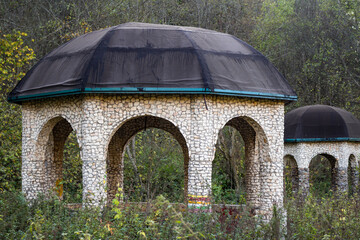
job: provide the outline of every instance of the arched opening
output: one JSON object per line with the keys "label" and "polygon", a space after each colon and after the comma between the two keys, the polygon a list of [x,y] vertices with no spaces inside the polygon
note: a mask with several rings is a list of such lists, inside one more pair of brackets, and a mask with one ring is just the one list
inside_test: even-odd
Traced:
{"label": "arched opening", "polygon": [[146,201],[152,199],[159,194],[164,194],[172,201],[185,201],[185,196],[187,196],[187,177],[189,157],[188,150],[185,139],[179,130],[174,124],[167,120],[162,118],[151,116],[140,116],[128,120],[119,127],[113,135],[108,146],[107,169],[107,178],[108,200],[111,201],[116,195],[120,188],[124,194],[124,199],[130,201]]}
{"label": "arched opening", "polygon": [[226,126],[220,130],[216,147],[215,157],[212,166],[212,193],[213,201],[218,204],[222,203],[231,204],[240,204],[245,203],[245,143],[239,131],[230,126]]}
{"label": "arched opening", "polygon": [[78,202],[82,202],[82,162],[80,156],[80,150],[75,133],[69,122],[64,117],[55,117],[46,123],[39,134],[35,153],[37,160],[40,163],[38,168],[41,188],[44,195],[55,194],[60,198],[72,203]]}
{"label": "arched opening", "polygon": [[[266,186],[267,176],[262,171],[263,167],[265,166],[266,162],[270,162],[269,148],[267,139],[263,130],[255,121],[247,117],[236,117],[227,122],[223,128],[219,131],[217,155],[213,163],[213,183],[218,184],[216,178],[221,176],[215,176],[220,168],[224,173],[226,168],[229,168],[228,174],[224,174],[227,178],[228,185],[223,189],[223,197],[230,188],[230,197],[225,198],[219,203],[246,204],[253,207],[256,211],[264,206],[260,204],[263,192],[262,188]],[[217,191],[218,185],[213,186],[213,190]],[[217,195],[221,195],[221,193],[213,192]],[[234,184],[229,180],[233,178]],[[225,166],[217,166],[221,164],[225,164]]]}
{"label": "arched opening", "polygon": [[358,168],[356,160],[355,155],[351,154],[349,157],[348,164],[348,180],[349,194],[352,194],[356,192],[358,187],[359,179]]}
{"label": "arched opening", "polygon": [[314,156],[311,161],[309,167],[309,173],[310,191],[314,196],[322,197],[331,195],[332,190],[336,190],[336,165],[337,163],[336,158],[328,154],[321,154]]}
{"label": "arched opening", "polygon": [[182,150],[178,142],[174,139],[170,133],[156,128],[149,128],[139,132],[129,140],[124,149],[124,185],[123,190],[126,201],[135,202],[147,202],[153,199],[160,194],[164,196],[171,202],[184,202],[184,198],[183,194],[184,190],[184,160]]}
{"label": "arched opening", "polygon": [[297,163],[295,159],[292,155],[286,155],[284,158],[284,196],[287,198],[295,197],[295,196],[299,189],[299,171]]}

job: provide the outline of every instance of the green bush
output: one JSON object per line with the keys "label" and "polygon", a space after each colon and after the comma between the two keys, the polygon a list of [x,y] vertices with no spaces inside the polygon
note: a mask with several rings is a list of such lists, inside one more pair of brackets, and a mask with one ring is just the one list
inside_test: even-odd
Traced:
{"label": "green bush", "polygon": [[[228,208],[213,209],[212,213],[189,213],[180,205],[173,205],[161,195],[147,204],[132,204],[124,203],[114,200],[112,205],[102,209],[96,208],[71,209],[62,201],[55,197],[47,200],[40,198],[29,206],[20,193],[4,192],[0,194],[0,239],[280,239],[360,239],[360,233],[360,202],[360,198],[356,195],[349,198],[344,195],[319,199],[311,195],[301,204],[295,199],[288,201],[284,209],[273,208],[273,218],[269,223],[263,222],[259,216],[254,216],[247,211]],[[283,214],[285,209],[288,214]]]}
{"label": "green bush", "polygon": [[162,196],[157,197],[154,201],[149,202],[148,206],[123,203],[114,200],[113,205],[102,209],[81,209],[73,210],[66,206],[66,203],[55,197],[47,200],[41,198],[28,206],[21,194],[17,193],[1,193],[0,208],[1,212],[0,235],[2,239],[256,239],[271,233],[272,227],[268,224],[262,224],[258,218],[251,217],[247,212],[239,212],[229,209],[225,209],[211,213],[189,213],[182,207],[172,204]]}

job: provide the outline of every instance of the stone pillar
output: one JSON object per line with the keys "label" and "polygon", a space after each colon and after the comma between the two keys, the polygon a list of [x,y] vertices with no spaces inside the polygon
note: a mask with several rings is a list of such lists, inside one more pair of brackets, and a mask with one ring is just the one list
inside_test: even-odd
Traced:
{"label": "stone pillar", "polygon": [[[108,176],[107,183],[107,198],[108,202],[111,202],[115,197],[116,193],[118,193],[118,191],[119,187],[123,192],[123,145],[125,144],[121,144],[121,140],[119,134],[115,133],[109,145],[107,163],[107,178]],[[123,199],[118,199],[121,200]]]}
{"label": "stone pillar", "polygon": [[81,157],[83,161],[83,206],[98,206],[106,202],[106,183],[107,177],[106,168],[106,143],[105,138],[103,135],[103,127],[104,119],[102,109],[98,106],[102,106],[101,101],[97,98],[93,97],[84,99],[81,127]]}
{"label": "stone pillar", "polygon": [[204,106],[204,101],[203,97],[197,96],[192,96],[191,111],[191,134],[190,139],[187,140],[190,160],[188,167],[188,209],[193,212],[202,211],[211,211],[210,203],[211,189],[212,161],[214,157],[215,151],[216,134],[213,127],[213,120],[211,115],[210,105],[208,109]]}
{"label": "stone pillar", "polygon": [[41,148],[45,148],[45,152],[43,162],[43,178],[42,176],[43,184],[42,182],[43,188],[43,192],[47,197],[54,189],[55,191],[55,181],[57,171],[54,157],[55,157],[54,147],[55,145],[54,133],[52,130],[49,135],[45,144],[39,144],[40,149]]}
{"label": "stone pillar", "polygon": [[23,115],[22,124],[23,128],[22,135],[22,190],[27,200],[33,200],[37,198],[39,194],[48,195],[54,187],[51,183],[52,176],[55,175],[54,160],[54,142],[53,129],[55,125],[61,118],[55,118],[48,121],[47,123],[39,122],[36,116],[36,111],[29,105],[24,104],[22,110],[22,117]]}
{"label": "stone pillar", "polygon": [[309,168],[299,168],[298,171],[298,176],[299,182],[298,192],[300,199],[300,200],[304,200],[307,196],[309,193],[310,186],[309,181]]}
{"label": "stone pillar", "polygon": [[347,191],[348,189],[348,178],[347,174],[348,172],[346,167],[334,167],[332,170],[332,187],[334,191],[335,192],[339,193],[343,193]]}
{"label": "stone pillar", "polygon": [[296,194],[299,190],[299,177],[298,168],[296,166],[292,166],[290,171],[291,171],[290,173],[292,186],[292,190],[293,194]]}
{"label": "stone pillar", "polygon": [[[246,195],[246,201],[248,206],[256,212],[256,210],[260,209],[260,201],[259,196],[261,191],[260,172],[259,152],[258,149],[259,148],[258,143],[255,142],[255,135],[251,134],[249,137],[249,131],[247,137],[243,137],[245,143],[245,167],[246,171],[245,175]],[[247,135],[242,134],[242,137]]]}
{"label": "stone pillar", "polygon": [[356,168],[351,171],[352,177],[352,186],[354,194],[356,192],[358,192],[359,186],[359,173],[357,169]]}
{"label": "stone pillar", "polygon": [[256,140],[256,133],[252,126],[246,121],[242,118],[238,117],[240,118],[235,118],[229,121],[226,125],[233,127],[238,130],[242,137],[244,141],[245,145],[245,170],[246,168],[245,176],[246,198],[247,205],[251,208],[254,213],[260,208],[259,196],[261,191],[260,180],[260,169],[259,148],[259,144]]}
{"label": "stone pillar", "polygon": [[207,156],[209,151],[208,149],[199,149],[195,152],[192,152],[190,156],[191,160],[189,164],[188,175],[188,207],[189,211],[194,212],[200,211],[203,212],[211,211],[210,203],[211,189],[212,162],[212,159]]}
{"label": "stone pillar", "polygon": [[359,173],[357,169],[356,168],[351,170],[351,176],[352,182],[351,180],[352,188],[353,193],[358,192],[359,188]]}
{"label": "stone pillar", "polygon": [[352,194],[358,191],[359,178],[359,174],[358,173],[356,161],[354,156],[352,154],[349,159],[348,172],[349,184],[350,184],[349,188],[349,192]]}
{"label": "stone pillar", "polygon": [[[257,212],[261,215],[264,216],[264,220],[271,220],[272,214],[273,206],[282,207],[283,201],[283,165],[283,160],[281,156],[277,159],[271,159],[269,155],[268,149],[265,147],[266,145],[262,140],[259,144],[260,170],[260,181],[261,191],[258,197],[260,206],[260,210]],[[277,148],[283,148],[283,146],[269,146]]]}

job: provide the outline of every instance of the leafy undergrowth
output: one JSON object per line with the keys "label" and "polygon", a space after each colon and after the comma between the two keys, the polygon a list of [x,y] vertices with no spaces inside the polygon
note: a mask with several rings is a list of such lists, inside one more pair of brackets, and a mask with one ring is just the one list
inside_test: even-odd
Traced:
{"label": "leafy undergrowth", "polygon": [[[5,192],[0,194],[0,238],[5,239],[276,239],[280,238],[287,239],[359,239],[360,235],[359,213],[360,207],[359,199],[355,197],[348,198],[344,197],[321,199],[315,199],[310,196],[303,204],[299,205],[295,200],[289,201],[287,208],[287,219],[277,209],[273,209],[275,218],[268,223],[262,222],[259,217],[255,217],[245,211],[237,211],[229,209],[224,209],[210,213],[189,213],[169,203],[164,197],[160,196],[155,200],[144,210],[143,206],[133,205],[124,205],[115,200],[112,206],[102,209],[69,209],[65,203],[56,199],[44,200],[39,200],[28,206],[20,193]],[[287,220],[287,225],[283,223]]]}

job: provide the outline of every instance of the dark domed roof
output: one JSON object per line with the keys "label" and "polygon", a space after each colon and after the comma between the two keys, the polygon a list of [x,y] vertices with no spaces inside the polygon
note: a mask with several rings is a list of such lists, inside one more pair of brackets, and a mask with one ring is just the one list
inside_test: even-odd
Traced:
{"label": "dark domed roof", "polygon": [[317,141],[360,141],[360,121],[349,112],[339,108],[325,105],[312,105],[301,107],[291,111],[285,115],[285,142],[294,142]]}
{"label": "dark domed roof", "polygon": [[25,100],[73,94],[90,93],[156,93],[215,94],[287,100],[296,100],[296,95],[286,80],[266,58],[252,47],[232,35],[199,28],[152,24],[140,23],[126,23],[120,25],[92,32],[76,38],[62,45],[40,60],[26,75],[18,84],[10,94],[8,100],[12,102],[20,102]]}

